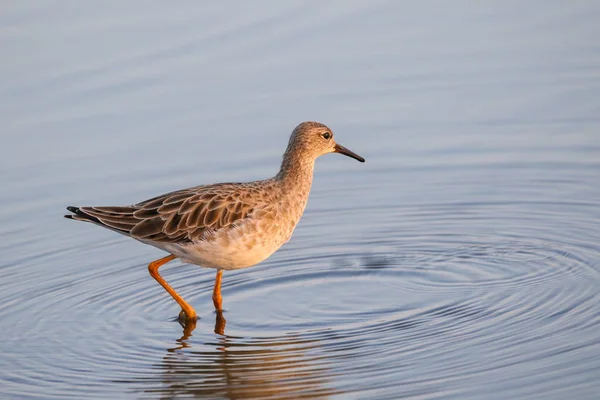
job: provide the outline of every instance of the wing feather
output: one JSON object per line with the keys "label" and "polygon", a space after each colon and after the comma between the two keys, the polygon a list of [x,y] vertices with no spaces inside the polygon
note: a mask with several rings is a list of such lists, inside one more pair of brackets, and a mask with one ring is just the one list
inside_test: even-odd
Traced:
{"label": "wing feather", "polygon": [[90,207],[72,208],[77,210],[76,218],[94,223],[130,236],[140,240],[148,240],[160,242],[188,242],[205,239],[218,230],[238,223],[251,215],[257,202],[252,195],[254,192],[245,184],[228,183],[215,185],[201,186],[169,193],[155,197],[131,206],[99,207]]}

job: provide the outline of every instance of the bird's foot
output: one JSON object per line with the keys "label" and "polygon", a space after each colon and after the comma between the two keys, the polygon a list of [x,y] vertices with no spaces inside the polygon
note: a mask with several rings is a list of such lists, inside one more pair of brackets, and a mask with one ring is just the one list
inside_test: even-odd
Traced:
{"label": "bird's foot", "polygon": [[181,325],[187,325],[193,322],[195,324],[198,319],[198,317],[195,313],[191,316],[188,315],[185,311],[181,310],[177,319]]}
{"label": "bird's foot", "polygon": [[192,321],[197,321],[198,319],[197,315],[194,312],[194,314],[190,316],[182,309],[179,314],[178,317],[178,321],[181,323],[186,323]]}
{"label": "bird's foot", "polygon": [[189,337],[194,329],[195,329],[198,318],[195,314],[191,317],[183,310],[181,310],[177,319],[180,324],[184,329],[184,336],[185,338]]}

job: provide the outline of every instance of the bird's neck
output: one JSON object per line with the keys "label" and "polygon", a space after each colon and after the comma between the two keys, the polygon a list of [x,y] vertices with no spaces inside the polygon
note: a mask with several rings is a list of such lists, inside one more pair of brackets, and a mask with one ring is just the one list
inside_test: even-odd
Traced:
{"label": "bird's neck", "polygon": [[286,152],[279,172],[275,177],[284,188],[287,191],[292,191],[298,194],[302,194],[307,198],[312,184],[314,168],[314,160],[310,157],[303,157],[302,154]]}

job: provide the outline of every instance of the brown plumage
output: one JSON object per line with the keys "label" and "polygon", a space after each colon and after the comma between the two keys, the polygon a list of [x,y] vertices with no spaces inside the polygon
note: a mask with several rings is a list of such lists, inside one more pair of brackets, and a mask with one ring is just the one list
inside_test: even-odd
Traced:
{"label": "brown plumage", "polygon": [[206,239],[208,234],[242,221],[253,211],[251,183],[224,183],[212,185],[200,186],[168,193],[153,198],[131,206],[116,206],[68,207],[74,214],[65,217],[83,221],[89,221],[142,241],[150,240],[155,242],[188,243]]}
{"label": "brown plumage", "polygon": [[223,183],[193,187],[164,194],[130,206],[115,206],[67,207],[73,214],[64,217],[96,224],[167,251],[172,255],[149,264],[150,273],[175,299],[182,307],[184,316],[195,318],[195,312],[158,274],[158,267],[177,257],[185,261],[218,270],[213,300],[217,309],[221,310],[220,281],[221,271],[248,267],[264,260],[289,239],[305,208],[313,179],[314,163],[317,157],[326,153],[337,152],[364,162],[363,158],[336,143],[329,127],[316,122],[304,122],[296,127],[292,133],[278,174],[270,179],[245,183]]}

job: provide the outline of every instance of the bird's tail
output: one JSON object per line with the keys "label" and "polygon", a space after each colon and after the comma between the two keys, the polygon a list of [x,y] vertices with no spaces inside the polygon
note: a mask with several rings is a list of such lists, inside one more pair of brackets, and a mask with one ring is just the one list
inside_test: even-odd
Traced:
{"label": "bird's tail", "polygon": [[82,211],[80,207],[71,206],[67,206],[67,210],[71,211],[73,214],[64,215],[65,218],[70,219],[81,221],[97,223],[98,224],[102,224],[102,223],[99,219],[88,214],[83,211]]}

